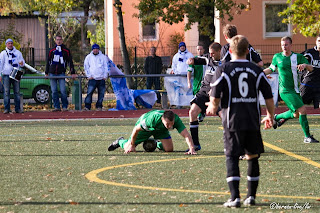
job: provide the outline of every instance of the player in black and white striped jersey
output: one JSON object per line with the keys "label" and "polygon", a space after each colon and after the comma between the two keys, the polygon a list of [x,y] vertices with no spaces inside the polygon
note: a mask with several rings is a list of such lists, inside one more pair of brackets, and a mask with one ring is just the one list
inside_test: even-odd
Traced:
{"label": "player in black and white striped jersey", "polygon": [[[207,106],[204,104],[209,101],[210,84],[214,78],[214,74],[217,67],[221,65],[220,60],[219,62],[220,56],[221,46],[218,42],[213,42],[209,47],[209,53],[204,55],[203,57],[190,58],[187,62],[188,64],[197,65],[205,65],[206,68],[205,75],[201,83],[201,86],[199,91],[190,102],[191,106],[189,112],[190,130],[191,134],[195,147],[195,151],[201,150],[201,147],[198,134],[199,130],[199,122],[203,121],[206,111]],[[197,117],[200,113],[201,117]]]}
{"label": "player in black and white striped jersey", "polygon": [[[233,25],[227,24],[223,29],[223,34],[228,44],[224,45],[221,50],[220,57],[221,57],[220,60],[222,63],[222,64],[231,60],[230,45],[230,41],[233,37],[237,35],[237,29],[235,25]],[[263,62],[261,58],[259,53],[249,44],[249,48],[248,46],[249,51],[246,57],[248,61],[256,63],[258,66],[263,67]]]}

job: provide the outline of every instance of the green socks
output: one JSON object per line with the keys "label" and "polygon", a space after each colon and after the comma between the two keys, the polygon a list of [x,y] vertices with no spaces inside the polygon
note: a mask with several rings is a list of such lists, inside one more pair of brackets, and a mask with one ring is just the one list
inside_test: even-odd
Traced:
{"label": "green socks", "polygon": [[299,121],[303,131],[305,135],[305,137],[309,137],[310,135],[309,128],[308,119],[307,121],[307,116],[305,115],[300,115],[299,117]]}
{"label": "green socks", "polygon": [[280,121],[278,120],[283,119],[289,120],[287,119],[293,119],[294,117],[294,112],[293,114],[290,110],[288,111],[287,111],[277,115],[275,118],[276,121]]}
{"label": "green socks", "polygon": [[157,148],[160,150],[164,150],[162,143],[158,141],[157,144]]}

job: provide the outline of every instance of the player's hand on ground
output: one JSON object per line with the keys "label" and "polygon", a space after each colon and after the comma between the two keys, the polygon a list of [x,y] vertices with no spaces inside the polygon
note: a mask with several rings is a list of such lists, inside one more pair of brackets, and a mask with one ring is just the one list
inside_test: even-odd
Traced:
{"label": "player's hand on ground", "polygon": [[134,145],[130,144],[123,149],[125,149],[125,153],[127,154],[131,152],[136,152],[135,147]]}
{"label": "player's hand on ground", "polygon": [[188,152],[185,152],[186,155],[196,155],[197,154],[194,147],[191,148],[190,147]]}
{"label": "player's hand on ground", "polygon": [[273,119],[270,117],[267,116],[263,118],[261,122],[262,123],[264,123],[264,129],[268,129],[272,127],[273,127]]}

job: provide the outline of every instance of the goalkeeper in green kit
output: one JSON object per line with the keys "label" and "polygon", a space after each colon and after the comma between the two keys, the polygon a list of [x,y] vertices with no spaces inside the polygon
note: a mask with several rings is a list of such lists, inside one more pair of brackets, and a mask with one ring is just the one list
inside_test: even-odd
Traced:
{"label": "goalkeeper in green kit", "polygon": [[173,152],[173,142],[169,132],[169,130],[173,130],[175,128],[186,141],[188,145],[189,149],[185,154],[196,154],[193,142],[191,137],[189,133],[184,125],[178,115],[177,115],[171,111],[157,110],[152,110],[142,115],[137,121],[130,137],[127,141],[122,136],[108,146],[108,151],[112,151],[120,147],[124,149],[126,153],[135,152],[135,148],[137,145],[146,141],[152,136],[156,139],[162,141],[157,143],[157,148],[164,151],[169,152]]}
{"label": "goalkeeper in green kit", "polygon": [[313,71],[313,66],[309,64],[306,58],[301,54],[295,53],[291,51],[292,47],[292,39],[289,37],[283,37],[281,40],[281,44],[282,52],[275,54],[272,60],[270,67],[264,70],[265,74],[269,74],[275,71],[278,67],[279,79],[279,93],[281,98],[285,103],[290,110],[280,114],[274,116],[274,128],[276,128],[284,123],[287,119],[299,118],[299,121],[305,136],[304,143],[320,143],[310,134],[309,127],[307,116],[306,107],[305,107],[299,92],[299,82],[298,71],[301,71],[305,69],[310,72]]}

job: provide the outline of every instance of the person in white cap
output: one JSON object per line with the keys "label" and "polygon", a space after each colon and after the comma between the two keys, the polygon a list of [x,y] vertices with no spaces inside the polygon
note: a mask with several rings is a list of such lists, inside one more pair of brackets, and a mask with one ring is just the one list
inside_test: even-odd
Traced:
{"label": "person in white cap", "polygon": [[5,43],[6,47],[0,54],[0,81],[4,80],[3,81],[4,91],[4,114],[6,114],[10,112],[10,87],[12,84],[14,93],[15,112],[18,113],[22,113],[23,111],[20,107],[20,82],[14,79],[11,79],[9,76],[11,72],[14,68],[18,68],[18,69],[23,66],[24,66],[25,62],[24,57],[23,59],[22,53],[13,46],[13,40],[9,38],[10,39],[7,39]]}
{"label": "person in white cap", "polygon": [[84,111],[88,111],[91,110],[92,99],[92,95],[97,87],[98,93],[98,99],[96,103],[96,109],[97,111],[101,111],[103,106],[102,103],[103,103],[104,95],[106,89],[105,80],[107,79],[109,72],[110,69],[108,65],[108,59],[100,50],[100,48],[98,44],[93,44],[91,53],[86,56],[84,63],[84,68],[86,75],[88,79],[88,86],[87,95],[84,102],[85,102],[85,106]]}

